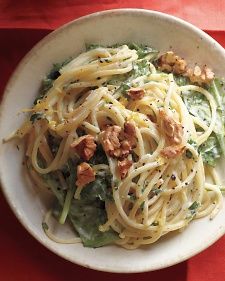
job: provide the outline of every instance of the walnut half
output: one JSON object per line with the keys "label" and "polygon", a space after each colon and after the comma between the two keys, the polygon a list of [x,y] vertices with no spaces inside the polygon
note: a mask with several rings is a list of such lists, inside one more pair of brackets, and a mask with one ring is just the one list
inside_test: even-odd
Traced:
{"label": "walnut half", "polygon": [[187,65],[186,61],[177,55],[174,52],[170,51],[169,51],[164,54],[160,56],[158,60],[158,64],[159,68],[163,71],[172,72],[176,74],[180,74],[185,73]]}
{"label": "walnut half", "polygon": [[94,171],[88,163],[84,162],[77,166],[77,178],[76,185],[80,187],[82,187],[89,183],[94,181],[95,179],[95,173]]}
{"label": "walnut half", "polygon": [[202,70],[197,64],[194,68],[194,69],[189,68],[186,73],[186,76],[189,77],[189,78],[192,83],[196,83],[200,85],[204,84],[208,84],[213,80],[215,75],[214,74],[211,69],[206,66],[202,67],[204,68]]}
{"label": "walnut half", "polygon": [[170,145],[180,144],[182,143],[183,131],[182,124],[176,121],[163,110],[161,108],[159,111],[160,122],[161,124],[161,130],[165,136],[167,141],[169,144]]}
{"label": "walnut half", "polygon": [[78,154],[83,160],[88,161],[94,154],[96,150],[96,145],[94,141],[94,137],[90,135],[85,135],[74,141],[71,145],[72,148],[75,148],[75,150]]}

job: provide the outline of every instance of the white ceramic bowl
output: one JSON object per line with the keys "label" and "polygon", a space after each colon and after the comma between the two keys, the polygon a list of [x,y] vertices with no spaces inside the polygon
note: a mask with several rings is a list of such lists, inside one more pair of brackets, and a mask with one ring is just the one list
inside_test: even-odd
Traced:
{"label": "white ceramic bowl", "polygon": [[[109,45],[115,43],[134,42],[148,44],[164,52],[171,48],[190,62],[210,65],[218,76],[225,76],[225,50],[209,36],[192,25],[174,17],[160,13],[151,11],[134,9],[121,9],[102,12],[83,17],[68,24],[51,33],[35,46],[20,63],[10,80],[6,88],[1,110],[0,133],[1,139],[17,128],[22,122],[24,116],[16,114],[22,109],[31,105],[37,93],[41,81],[45,74],[51,69],[52,63],[61,61],[84,50],[85,43],[97,43]],[[208,247],[225,233],[225,207],[212,222],[205,218],[194,222],[183,232],[170,235],[161,239],[156,243],[148,247],[130,251],[114,246],[109,246],[96,249],[84,248],[81,244],[71,245],[57,244],[48,239],[44,233],[41,226],[43,215],[49,207],[50,199],[44,192],[32,186],[27,179],[22,168],[22,150],[18,151],[14,143],[1,144],[0,151],[0,172],[3,191],[12,209],[21,223],[35,238],[52,251],[68,260],[86,267],[109,272],[140,272],[154,270],[170,266],[189,258]]]}

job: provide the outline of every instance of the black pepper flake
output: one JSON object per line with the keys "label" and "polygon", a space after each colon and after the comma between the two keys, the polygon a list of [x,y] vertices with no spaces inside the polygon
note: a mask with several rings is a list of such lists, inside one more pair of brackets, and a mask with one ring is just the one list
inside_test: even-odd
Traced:
{"label": "black pepper flake", "polygon": [[186,187],[188,184],[188,182],[185,182]]}
{"label": "black pepper flake", "polygon": [[19,151],[20,150],[18,145],[16,145],[17,150]]}
{"label": "black pepper flake", "polygon": [[101,78],[102,77],[97,77],[97,80],[100,80]]}
{"label": "black pepper flake", "polygon": [[172,173],[171,178],[172,180],[176,180],[176,176],[173,174]]}

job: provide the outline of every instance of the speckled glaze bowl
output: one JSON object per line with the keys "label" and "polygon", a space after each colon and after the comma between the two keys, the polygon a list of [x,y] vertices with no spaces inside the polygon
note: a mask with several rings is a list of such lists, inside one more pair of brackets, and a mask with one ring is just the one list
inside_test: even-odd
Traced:
{"label": "speckled glaze bowl", "polygon": [[[86,43],[97,43],[109,45],[117,43],[134,42],[148,44],[163,52],[171,48],[188,61],[192,63],[206,64],[213,68],[214,72],[220,76],[225,76],[225,51],[219,44],[206,34],[187,22],[171,16],[157,12],[135,9],[121,9],[101,12],[86,16],[65,25],[50,34],[38,43],[23,59],[12,76],[6,88],[1,108],[0,131],[0,139],[8,135],[19,126],[24,118],[23,114],[16,114],[23,108],[30,107],[37,93],[42,79],[50,69],[53,63],[62,61],[66,58],[76,55],[83,51]],[[182,233],[177,232],[162,238],[153,245],[135,250],[130,251],[116,246],[109,246],[96,249],[85,248],[80,244],[68,245],[55,243],[47,238],[42,229],[41,225],[44,213],[48,210],[52,198],[41,190],[31,185],[24,172],[22,163],[23,157],[22,148],[18,151],[14,142],[0,145],[0,171],[2,188],[8,202],[18,219],[30,233],[41,243],[58,255],[70,261],[86,267],[109,272],[122,272],[127,273],[149,271],[167,267],[185,260],[205,249],[222,236],[225,232],[225,206],[213,221],[206,218],[195,221]],[[60,230],[60,235],[70,236],[69,229]],[[221,174],[224,166],[221,161],[219,169]]]}

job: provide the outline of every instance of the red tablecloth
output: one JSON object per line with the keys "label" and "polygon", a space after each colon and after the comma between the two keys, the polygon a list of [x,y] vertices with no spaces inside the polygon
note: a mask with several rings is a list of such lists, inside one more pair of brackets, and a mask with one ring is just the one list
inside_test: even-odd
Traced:
{"label": "red tablecloth", "polygon": [[[26,1],[0,0],[0,63],[1,69],[0,92],[1,94],[10,75],[19,61],[31,47],[53,29],[68,21],[83,15],[100,10],[124,7],[134,7],[158,10],[184,18],[205,30],[225,47],[225,1],[204,1],[172,0],[168,1],[158,0],[149,1],[145,0],[136,1],[132,0],[106,0],[102,1],[84,0],[73,1],[69,0],[60,1],[52,0]],[[187,261],[163,270],[146,273],[128,275],[104,273],[83,268],[66,261],[48,251],[26,232],[13,215],[2,195],[0,195],[0,215],[1,219],[0,244],[0,280],[9,281],[21,281],[30,280],[34,281],[89,280],[155,280],[159,281],[167,279],[175,281],[225,281],[225,236],[202,253]]]}

